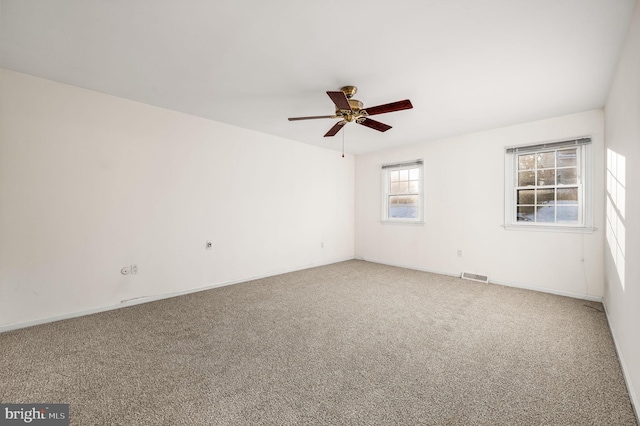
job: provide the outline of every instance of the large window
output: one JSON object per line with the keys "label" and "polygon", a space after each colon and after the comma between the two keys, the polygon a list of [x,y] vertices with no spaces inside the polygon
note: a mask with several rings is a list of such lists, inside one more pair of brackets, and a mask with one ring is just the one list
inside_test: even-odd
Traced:
{"label": "large window", "polygon": [[389,222],[423,223],[423,162],[421,160],[404,163],[385,165],[382,168],[383,204],[382,220]]}
{"label": "large window", "polygon": [[522,226],[568,228],[587,228],[590,224],[590,213],[588,191],[591,179],[588,159],[591,139],[587,137],[573,140],[510,148],[506,149],[506,182],[505,225],[510,226]]}

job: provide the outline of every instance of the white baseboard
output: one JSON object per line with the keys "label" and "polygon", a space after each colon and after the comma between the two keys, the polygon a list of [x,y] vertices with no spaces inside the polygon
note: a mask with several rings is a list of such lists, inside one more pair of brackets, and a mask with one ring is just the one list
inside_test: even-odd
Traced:
{"label": "white baseboard", "polygon": [[603,305],[607,319],[608,326],[614,343],[614,347],[621,365],[621,367],[633,409],[636,417],[636,421],[640,421],[640,400],[638,399],[638,395],[635,390],[628,371],[627,365],[623,356],[619,349],[618,342],[615,331],[611,327],[611,323],[609,320],[609,316],[605,302]]}
{"label": "white baseboard", "polygon": [[179,296],[194,293],[211,289],[274,276],[306,269],[337,263],[354,259],[354,257],[346,257],[344,258],[339,258],[328,261],[309,264],[303,266],[273,271],[260,275],[245,277],[239,279],[211,284],[205,286],[169,293],[154,295],[144,296],[123,300],[118,304],[112,305],[108,305],[90,309],[49,317],[23,322],[4,325],[0,326],[0,333],[63,320],[69,319],[131,306]]}
{"label": "white baseboard", "polygon": [[497,280],[490,280],[490,283],[511,287],[520,288],[535,291],[553,294],[568,297],[590,301],[597,302],[602,302],[602,297],[594,296],[580,293],[576,293],[565,291],[532,286],[525,285],[521,284]]}
{"label": "white baseboard", "polygon": [[[519,288],[535,291],[547,293],[590,301],[598,302],[602,302],[602,297],[595,296],[552,289],[521,284],[507,281],[495,280],[489,277],[489,282],[492,284],[503,285],[503,286]],[[359,256],[355,259],[381,264],[426,272],[449,276],[460,277],[462,272],[442,271],[421,268],[409,265],[390,263],[373,259],[365,259]]]}

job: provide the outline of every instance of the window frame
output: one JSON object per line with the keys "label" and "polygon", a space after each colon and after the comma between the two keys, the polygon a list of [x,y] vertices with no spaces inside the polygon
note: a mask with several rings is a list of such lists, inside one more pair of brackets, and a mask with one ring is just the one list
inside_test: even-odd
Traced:
{"label": "window frame", "polygon": [[[508,230],[524,230],[570,232],[593,232],[593,198],[592,194],[594,174],[593,161],[593,145],[591,136],[508,147],[505,148],[505,179],[504,228]],[[578,187],[578,222],[543,222],[517,221],[518,210],[517,191],[523,188],[518,186],[518,156],[524,154],[532,154],[548,152],[555,152],[572,148],[577,148],[577,184],[567,185],[567,188]],[[526,187],[532,189],[560,189],[564,188],[556,182],[552,186],[536,185]],[[553,169],[557,172],[558,166],[556,162]],[[558,204],[554,204],[557,209]]]}
{"label": "window frame", "polygon": [[[424,224],[424,163],[422,159],[409,161],[399,163],[387,164],[383,164],[381,168],[381,186],[382,190],[381,205],[381,222],[395,224]],[[397,196],[401,194],[391,192],[391,172],[396,171],[413,169],[417,167],[419,175],[417,180],[419,188],[417,192],[408,192],[402,195],[418,195],[417,214],[416,218],[399,218],[389,217],[389,201],[391,196]]]}

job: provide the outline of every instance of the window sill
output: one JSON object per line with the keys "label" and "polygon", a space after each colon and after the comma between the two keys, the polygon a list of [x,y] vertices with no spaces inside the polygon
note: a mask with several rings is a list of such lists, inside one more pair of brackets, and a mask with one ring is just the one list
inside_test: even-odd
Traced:
{"label": "window sill", "polygon": [[595,232],[598,228],[592,227],[559,226],[530,225],[515,225],[511,224],[509,225],[501,225],[505,230],[512,231],[523,231],[546,232],[576,233],[591,233]]}
{"label": "window sill", "polygon": [[426,223],[423,221],[414,221],[394,220],[381,220],[381,223],[384,225],[390,224],[393,225],[397,224],[404,225],[423,225]]}

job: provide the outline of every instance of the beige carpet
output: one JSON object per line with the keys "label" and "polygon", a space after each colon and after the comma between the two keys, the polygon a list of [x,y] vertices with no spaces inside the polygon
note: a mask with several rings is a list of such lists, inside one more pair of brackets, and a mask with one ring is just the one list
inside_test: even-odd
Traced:
{"label": "beige carpet", "polygon": [[70,403],[71,423],[83,425],[349,424],[508,425],[635,425],[636,422],[601,304],[359,261],[348,261],[113,311],[0,334],[0,403]]}

